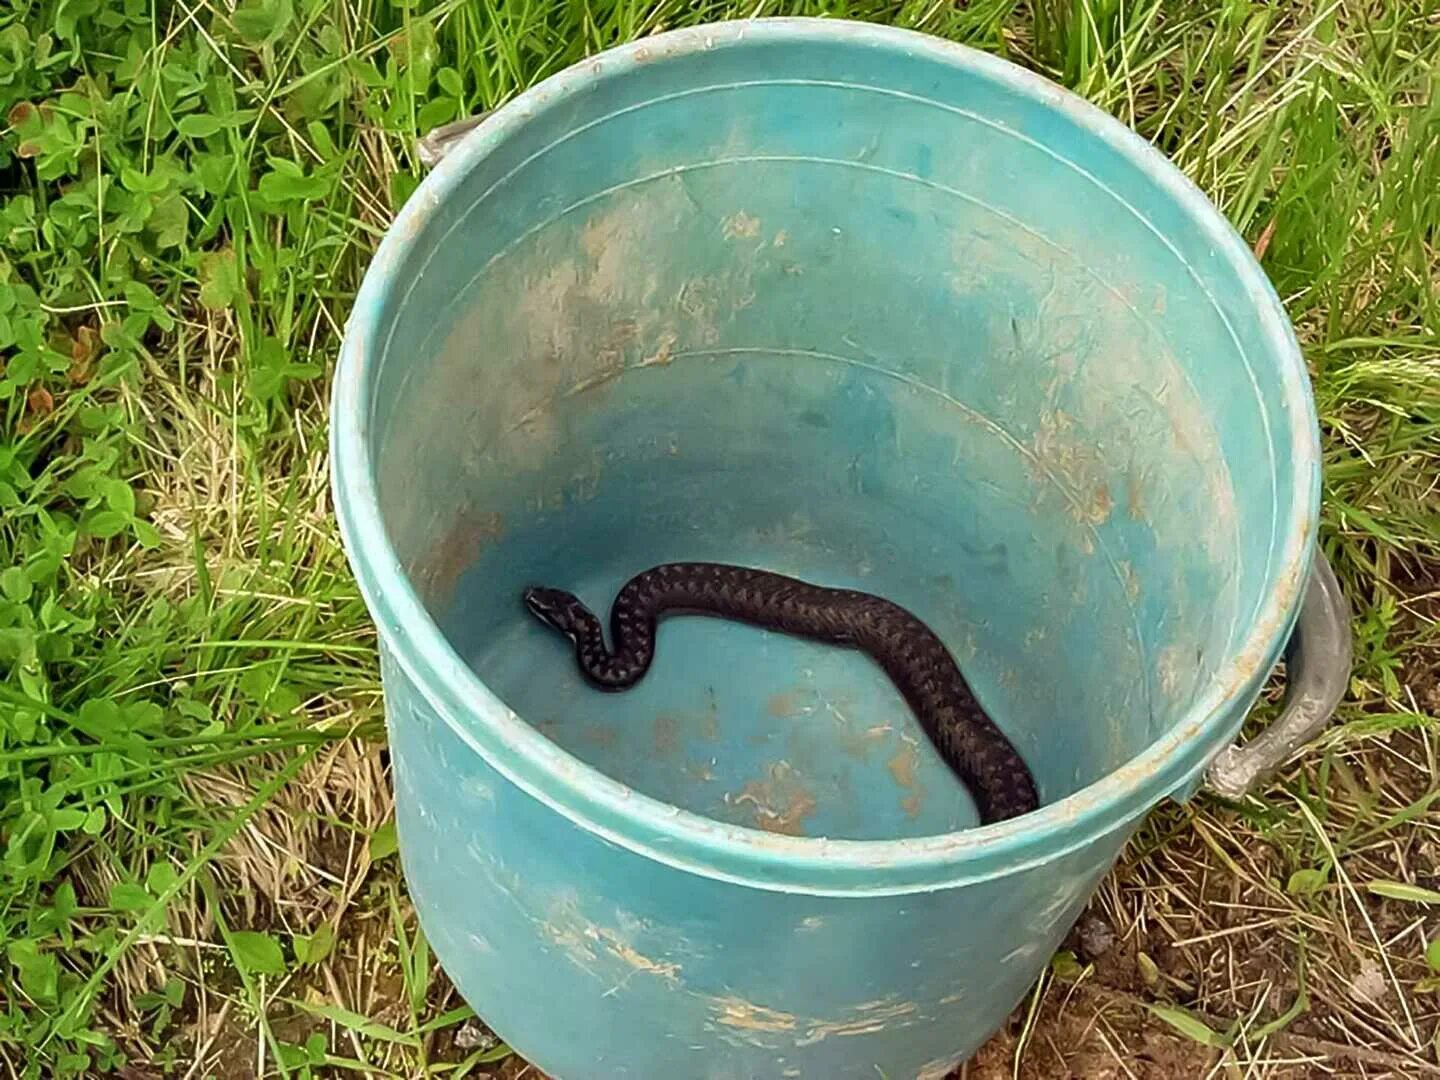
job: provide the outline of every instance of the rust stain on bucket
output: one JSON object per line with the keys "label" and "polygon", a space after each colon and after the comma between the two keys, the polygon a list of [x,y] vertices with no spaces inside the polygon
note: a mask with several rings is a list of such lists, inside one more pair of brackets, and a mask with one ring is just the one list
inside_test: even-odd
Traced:
{"label": "rust stain on bucket", "polygon": [[796,1047],[808,1046],[828,1038],[869,1034],[914,1022],[920,1015],[915,1002],[886,998],[859,1004],[846,1009],[840,1017],[833,1019],[803,1016],[756,1003],[737,996],[730,995],[709,999],[714,1023],[739,1031],[765,1034],[794,1033]]}
{"label": "rust stain on bucket", "polygon": [[831,1021],[814,1020],[808,1025],[805,1035],[797,1041],[797,1046],[810,1045],[829,1037],[842,1037],[876,1033],[892,1026],[901,1026],[919,1012],[914,1002],[884,999],[865,1003],[854,1007],[854,1015],[843,1020]]}
{"label": "rust stain on bucket", "polygon": [[679,749],[680,737],[680,728],[679,721],[672,715],[661,715],[656,717],[654,724],[654,749],[657,756],[666,757],[673,755]]}
{"label": "rust stain on bucket", "polygon": [[907,792],[900,800],[901,808],[909,818],[917,818],[922,810],[924,791],[918,781],[917,771],[920,763],[917,746],[908,739],[904,739],[900,748],[887,764],[890,772],[897,785]]}
{"label": "rust stain on bucket", "polygon": [[756,1004],[739,997],[729,996],[711,999],[715,1022],[734,1029],[756,1032],[787,1032],[796,1030],[800,1021],[794,1014]]}
{"label": "rust stain on bucket", "polygon": [[840,747],[847,755],[857,760],[866,761],[877,746],[884,742],[893,730],[890,725],[878,724],[859,732],[854,731],[846,725],[837,736]]}
{"label": "rust stain on bucket", "polygon": [[740,238],[753,238],[759,235],[761,228],[761,221],[742,210],[738,212],[724,222],[722,227],[725,237],[732,240]]}
{"label": "rust stain on bucket", "polygon": [[916,771],[919,763],[918,754],[915,747],[909,743],[904,743],[894,756],[888,763],[888,768],[896,783],[904,788],[913,789],[916,784]]}
{"label": "rust stain on bucket", "polygon": [[756,827],[769,832],[794,836],[804,835],[803,821],[815,812],[817,805],[816,797],[795,769],[786,760],[769,764],[764,776],[746,784],[739,794],[727,800],[736,805],[749,805],[753,807],[753,817]]}
{"label": "rust stain on bucket", "polygon": [[504,517],[500,512],[481,511],[472,508],[461,511],[413,574],[427,602],[436,603],[450,596],[461,575],[474,563],[485,549],[503,537],[505,528]]}
{"label": "rust stain on bucket", "polygon": [[778,718],[791,718],[807,714],[813,711],[813,707],[805,703],[801,698],[801,692],[782,692],[773,695],[767,700],[766,711],[772,716]]}

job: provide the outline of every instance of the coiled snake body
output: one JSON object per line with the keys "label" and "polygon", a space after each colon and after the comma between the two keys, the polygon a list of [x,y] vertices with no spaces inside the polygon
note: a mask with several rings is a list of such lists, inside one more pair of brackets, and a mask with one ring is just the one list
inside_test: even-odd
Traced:
{"label": "coiled snake body", "polygon": [[610,614],[612,648],[607,648],[599,619],[575,596],[559,589],[531,586],[522,596],[532,614],[573,641],[579,666],[588,683],[604,691],[622,691],[642,679],[654,659],[658,620],[666,614],[692,614],[718,617],[863,651],[885,670],[948,765],[971,790],[983,823],[995,822],[1030,812],[1038,806],[1037,790],[1029,770],[1012,745],[979,706],[955,661],[937,636],[915,616],[898,605],[869,593],[823,587],[771,572],[714,563],[665,563],[636,575],[620,589]]}

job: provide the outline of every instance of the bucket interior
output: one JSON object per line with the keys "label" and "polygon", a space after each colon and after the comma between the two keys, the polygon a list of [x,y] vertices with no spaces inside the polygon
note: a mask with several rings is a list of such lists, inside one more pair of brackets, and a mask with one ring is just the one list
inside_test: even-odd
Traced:
{"label": "bucket interior", "polygon": [[718,820],[797,835],[871,839],[929,835],[974,825],[976,812],[882,672],[862,654],[700,617],[665,621],[650,674],[630,692],[602,695],[583,683],[568,645],[523,610],[520,591],[533,582],[576,591],[603,618],[625,579],[659,562],[713,559],[878,593],[909,608],[945,639],[986,708],[1028,761],[1049,803],[1121,766],[1175,723],[1250,628],[1277,575],[1277,533],[1294,497],[1289,461],[1299,419],[1284,413],[1274,329],[1239,279],[1214,227],[1069,100],[1020,89],[990,66],[829,41],[684,50],[579,69],[519,113],[498,118],[447,164],[455,186],[426,210],[391,274],[383,340],[374,345],[369,434],[382,517],[403,568],[458,653],[515,713],[575,756],[642,793]]}

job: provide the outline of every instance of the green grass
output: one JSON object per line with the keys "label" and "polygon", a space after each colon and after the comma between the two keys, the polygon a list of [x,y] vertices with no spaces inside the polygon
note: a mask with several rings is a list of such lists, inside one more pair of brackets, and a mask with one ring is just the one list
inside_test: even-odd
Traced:
{"label": "green grass", "polygon": [[[416,930],[393,864],[373,634],[337,544],[325,476],[325,392],[350,299],[379,234],[421,176],[413,142],[433,126],[495,105],[587,53],[661,28],[740,15],[823,14],[894,22],[998,52],[1072,86],[1142,132],[1200,184],[1257,248],[1302,337],[1326,433],[1324,541],[1356,608],[1356,668],[1341,721],[1263,803],[1162,811],[1149,824],[1097,904],[1123,933],[1165,931],[1176,955],[1207,945],[1277,958],[1262,979],[1139,970],[1151,1027],[1252,1068],[1290,1034],[1301,1051],[1350,1067],[1366,1047],[1403,1075],[1436,1060],[1436,843],[1440,482],[1440,8],[1428,0],[1267,5],[1240,0],[703,4],[509,0],[407,4],[376,0],[245,0],[241,5],[121,0],[14,0],[0,15],[0,811],[0,1058],[12,1076],[113,1075],[125,1061],[171,1075],[308,1075],[327,1067],[405,1076],[473,1074],[506,1052],[457,1033],[475,1031]],[[1033,998],[1014,1060],[1041,1076],[1044,1025],[1064,1023],[1067,978],[1120,1002],[1119,983],[1059,964]],[[1205,901],[1220,894],[1295,921],[1248,937]],[[1383,1001],[1355,996],[1368,962],[1380,973]]]}

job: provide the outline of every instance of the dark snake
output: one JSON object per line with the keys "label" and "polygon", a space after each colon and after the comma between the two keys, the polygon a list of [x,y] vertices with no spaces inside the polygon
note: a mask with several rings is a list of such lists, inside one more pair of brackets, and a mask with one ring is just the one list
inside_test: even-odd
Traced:
{"label": "dark snake", "polygon": [[523,593],[524,604],[538,618],[573,641],[580,670],[592,687],[611,692],[629,689],[645,675],[654,658],[658,622],[663,615],[678,614],[714,616],[817,641],[862,650],[885,670],[948,766],[971,791],[984,824],[1027,814],[1039,805],[1034,779],[1017,751],[979,705],[951,654],[933,631],[909,611],[881,597],[858,591],[822,587],[775,573],[724,564],[687,562],[658,565],[631,578],[616,595],[610,618],[613,649],[607,648],[599,619],[571,592],[533,585]]}

